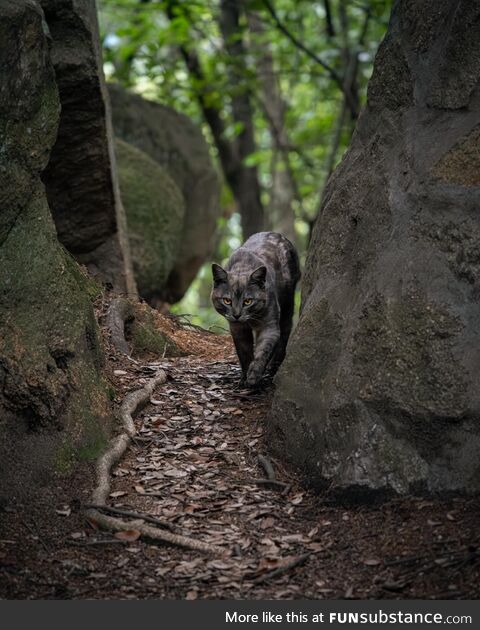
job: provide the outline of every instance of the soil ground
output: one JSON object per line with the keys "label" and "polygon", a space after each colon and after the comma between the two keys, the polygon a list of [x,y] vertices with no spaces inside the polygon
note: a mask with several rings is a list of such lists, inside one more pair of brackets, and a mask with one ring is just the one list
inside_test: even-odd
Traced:
{"label": "soil ground", "polygon": [[[168,324],[178,345],[193,354],[183,357],[131,361],[110,354],[109,368],[120,402],[126,392],[139,388],[159,367],[167,370],[168,382],[157,389],[150,403],[136,418],[138,438],[114,471],[109,505],[162,519],[177,533],[221,547],[226,553],[214,556],[138,539],[134,521],[124,541],[85,520],[81,507],[87,502],[95,482],[93,466],[78,472],[73,479],[57,479],[55,483],[39,489],[28,504],[16,502],[0,505],[0,597],[10,599],[132,599],[159,598],[184,599],[218,598],[241,599],[353,598],[388,598],[477,599],[480,594],[480,499],[457,498],[445,500],[418,498],[393,500],[380,506],[347,507],[331,504],[326,496],[316,495],[301,485],[299,477],[271,455],[265,435],[265,422],[272,390],[254,394],[235,388],[240,375],[229,339]],[[266,470],[258,461],[261,454],[272,464],[278,484],[265,484]]]}

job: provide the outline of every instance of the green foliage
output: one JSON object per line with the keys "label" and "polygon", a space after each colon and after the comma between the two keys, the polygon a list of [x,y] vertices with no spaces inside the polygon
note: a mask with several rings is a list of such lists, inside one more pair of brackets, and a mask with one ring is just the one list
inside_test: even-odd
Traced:
{"label": "green foliage", "polygon": [[[391,4],[390,0],[251,0],[243,4],[247,9],[241,17],[240,29],[233,39],[241,38],[246,52],[242,60],[231,56],[226,51],[220,27],[220,0],[100,0],[99,7],[107,75],[145,95],[183,112],[201,126],[212,147],[212,156],[217,159],[217,150],[197,100],[200,92],[205,104],[218,110],[226,126],[225,136],[228,140],[242,135],[243,127],[235,118],[232,108],[232,97],[239,92],[249,92],[254,110],[254,125],[257,148],[246,160],[247,165],[257,167],[263,192],[262,199],[267,210],[272,197],[273,169],[287,162],[296,193],[293,205],[298,243],[302,251],[306,249],[311,222],[315,219],[327,178],[348,145],[356,122],[347,109],[344,113],[344,97],[340,85],[353,69],[355,77],[353,91],[359,107],[365,103],[367,82],[371,74],[375,53],[386,29]],[[267,115],[258,70],[268,53],[272,57],[275,79],[285,105],[284,122],[287,145],[279,156]],[[219,227],[222,249],[235,231],[235,223],[227,222],[232,210],[231,192],[225,191],[223,198],[225,220]],[[195,52],[201,66],[201,77],[195,76],[187,69],[181,47],[187,52]],[[258,17],[262,27],[261,32],[254,31],[249,21],[253,14]],[[203,271],[194,285],[198,292],[208,272]],[[331,78],[332,73],[341,78],[340,83]],[[326,8],[330,8],[331,20],[328,19]]]}

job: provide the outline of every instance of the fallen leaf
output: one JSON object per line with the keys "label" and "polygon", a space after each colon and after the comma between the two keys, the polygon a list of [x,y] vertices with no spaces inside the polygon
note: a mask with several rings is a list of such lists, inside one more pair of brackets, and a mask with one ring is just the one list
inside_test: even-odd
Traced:
{"label": "fallen leaf", "polygon": [[168,477],[177,478],[182,478],[188,476],[188,473],[185,471],[177,469],[169,469],[171,470],[164,471],[163,474]]}
{"label": "fallen leaf", "polygon": [[185,599],[190,601],[195,600],[197,599],[198,595],[198,591],[196,590],[191,590],[187,592]]}
{"label": "fallen leaf", "polygon": [[275,519],[272,517],[267,517],[262,520],[259,526],[262,530],[268,529],[272,527],[275,523]]}
{"label": "fallen leaf", "polygon": [[133,529],[129,530],[125,530],[117,532],[114,535],[117,539],[125,541],[130,542],[136,541],[141,535],[140,531]]}
{"label": "fallen leaf", "polygon": [[363,565],[364,564],[367,566],[376,566],[380,564],[381,564],[381,560],[380,560],[376,558],[371,558],[363,561]]}

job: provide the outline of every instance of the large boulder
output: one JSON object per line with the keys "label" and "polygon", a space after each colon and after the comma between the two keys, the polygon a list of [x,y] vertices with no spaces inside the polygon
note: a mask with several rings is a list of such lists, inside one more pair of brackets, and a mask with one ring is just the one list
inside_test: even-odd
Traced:
{"label": "large boulder", "polygon": [[135,277],[140,295],[150,302],[154,303],[161,298],[161,289],[165,284],[174,265],[176,256],[180,246],[185,208],[183,197],[176,184],[160,165],[143,152],[121,140],[116,139],[117,164],[122,200],[126,211],[131,252]]}
{"label": "large boulder", "polygon": [[124,89],[120,85],[110,84],[109,89],[115,134],[125,141],[143,151],[162,166],[175,182],[183,194],[185,201],[185,217],[180,245],[175,262],[165,285],[161,288],[163,301],[175,302],[181,299],[201,266],[214,251],[216,223],[220,213],[220,189],[219,180],[211,159],[208,146],[201,132],[190,119],[168,107],[147,100]]}
{"label": "large boulder", "polygon": [[269,424],[275,448],[302,469],[310,484],[329,493],[356,498],[420,492],[452,491],[475,492],[480,491],[480,224],[478,218],[480,202],[480,4],[466,1],[432,0],[425,2],[401,0],[395,4],[388,33],[378,53],[368,92],[368,103],[347,154],[329,182],[307,257],[300,321],[290,341],[287,356],[279,374]]}
{"label": "large boulder", "polygon": [[42,478],[40,473],[56,467],[63,470],[78,456],[93,457],[105,442],[108,416],[107,399],[100,375],[102,359],[91,300],[92,287],[76,263],[58,242],[40,175],[46,165],[56,136],[60,107],[41,8],[32,0],[0,0],[0,350],[0,492],[12,494]]}
{"label": "large boulder", "polygon": [[48,165],[43,176],[59,239],[78,261],[87,266],[90,273],[120,292],[135,295],[136,291],[131,266],[124,212],[119,195],[115,171],[115,160],[108,97],[104,80],[95,0],[40,0],[52,40],[51,53],[60,95],[61,115],[57,139]]}

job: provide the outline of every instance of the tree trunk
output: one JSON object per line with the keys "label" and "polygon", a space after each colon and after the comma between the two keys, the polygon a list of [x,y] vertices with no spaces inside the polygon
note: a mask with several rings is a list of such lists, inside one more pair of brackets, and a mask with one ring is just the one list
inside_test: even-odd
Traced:
{"label": "tree trunk", "polygon": [[245,239],[255,233],[264,230],[264,210],[261,200],[261,193],[257,170],[255,166],[245,166],[245,159],[256,151],[256,147],[254,135],[253,110],[249,88],[246,84],[245,50],[240,27],[240,18],[242,7],[242,0],[221,0],[220,7],[220,27],[224,42],[224,48],[230,57],[229,72],[232,91],[232,113],[234,122],[241,126],[241,130],[234,141],[234,150],[238,164],[237,173],[231,175],[229,182],[239,206],[243,235]]}
{"label": "tree trunk", "polygon": [[281,233],[294,243],[296,239],[295,230],[295,217],[293,207],[293,203],[296,197],[295,180],[290,166],[289,155],[289,142],[285,124],[285,113],[286,107],[281,94],[270,48],[266,42],[257,41],[264,33],[263,25],[257,14],[251,12],[248,16],[249,29],[257,38],[251,47],[255,54],[257,65],[257,75],[260,83],[262,103],[270,133],[272,145],[276,158],[272,163],[270,197],[268,216],[274,230]]}
{"label": "tree trunk", "polygon": [[480,3],[466,0],[399,1],[395,3],[387,35],[379,50],[368,90],[368,104],[359,121],[350,149],[330,180],[308,253],[303,288],[301,316],[279,376],[269,425],[278,450],[305,471],[310,483],[329,492],[358,500],[367,496],[444,491],[480,491],[479,459],[480,443],[480,335],[478,303],[480,292],[479,220],[480,182]]}
{"label": "tree trunk", "polygon": [[[264,210],[261,199],[261,190],[256,167],[247,167],[244,160],[256,150],[254,135],[253,112],[249,93],[247,89],[238,90],[238,86],[244,83],[245,75],[244,58],[245,52],[239,22],[241,3],[237,0],[223,0],[220,9],[220,26],[224,40],[225,49],[231,58],[230,72],[230,88],[232,92],[232,110],[233,122],[242,126],[239,134],[232,142],[227,138],[225,124],[216,106],[212,105],[208,97],[209,91],[198,55],[192,48],[183,46],[179,47],[190,75],[194,80],[196,95],[205,120],[209,127],[217,149],[225,179],[231,190],[239,210],[244,239],[264,229]],[[189,11],[178,0],[170,0],[167,4],[167,15],[172,21],[180,11]]]}

